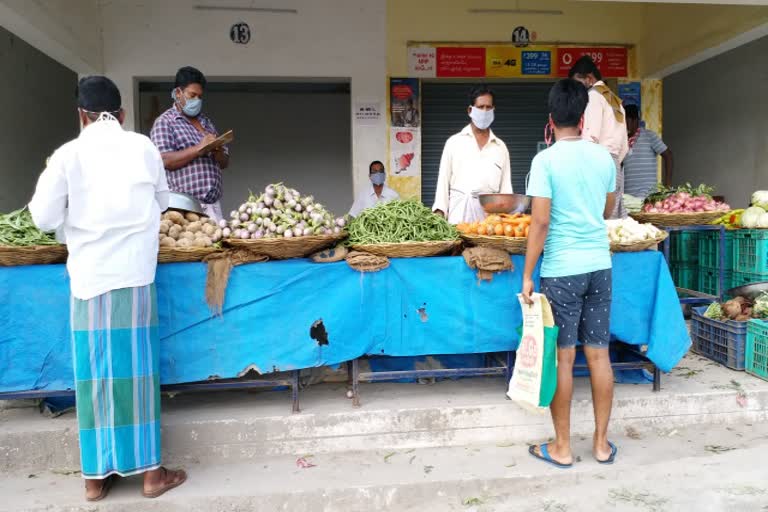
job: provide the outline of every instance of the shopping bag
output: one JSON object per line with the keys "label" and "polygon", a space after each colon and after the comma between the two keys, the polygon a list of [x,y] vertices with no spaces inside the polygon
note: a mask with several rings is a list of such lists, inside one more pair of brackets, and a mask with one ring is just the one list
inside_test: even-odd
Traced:
{"label": "shopping bag", "polygon": [[518,296],[523,316],[523,324],[520,330],[520,344],[516,353],[515,365],[507,394],[510,399],[527,410],[539,413],[546,412],[555,394],[557,383],[557,337],[559,329],[555,324],[550,304],[543,294],[532,294],[533,305],[528,305],[523,301],[522,296]]}

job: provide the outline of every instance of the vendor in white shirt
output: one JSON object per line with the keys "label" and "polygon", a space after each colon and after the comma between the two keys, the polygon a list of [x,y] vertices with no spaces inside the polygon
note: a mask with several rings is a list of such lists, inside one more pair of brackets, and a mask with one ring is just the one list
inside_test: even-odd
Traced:
{"label": "vendor in white shirt", "polygon": [[382,162],[378,161],[373,161],[369,166],[369,177],[371,182],[371,186],[366,186],[364,190],[360,193],[354,202],[349,212],[349,216],[356,217],[364,210],[380,203],[385,203],[390,201],[399,199],[399,194],[385,185],[386,177],[385,168]]}
{"label": "vendor in white shirt", "polygon": [[495,103],[494,93],[484,84],[473,88],[470,93],[467,112],[471,121],[461,132],[450,137],[446,143],[441,160],[433,211],[444,216],[452,224],[482,221],[486,215],[479,203],[478,195],[485,193],[512,193],[510,157],[505,143],[489,129],[494,119]]}

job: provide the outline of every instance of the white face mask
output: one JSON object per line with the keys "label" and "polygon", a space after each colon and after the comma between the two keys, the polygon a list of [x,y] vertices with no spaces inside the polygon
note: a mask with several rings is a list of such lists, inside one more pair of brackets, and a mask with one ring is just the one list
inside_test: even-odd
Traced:
{"label": "white face mask", "polygon": [[490,127],[494,120],[494,110],[482,110],[472,106],[471,108],[470,117],[475,126],[479,129],[484,130]]}

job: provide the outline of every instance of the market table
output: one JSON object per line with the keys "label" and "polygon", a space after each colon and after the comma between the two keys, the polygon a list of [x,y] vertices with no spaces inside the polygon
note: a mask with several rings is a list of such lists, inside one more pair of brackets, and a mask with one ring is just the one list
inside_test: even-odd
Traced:
{"label": "market table", "polygon": [[[522,321],[516,294],[521,289],[523,256],[513,256],[514,271],[495,275],[491,282],[480,282],[461,257],[393,259],[389,268],[375,273],[357,273],[343,262],[320,264],[304,260],[288,260],[238,266],[232,270],[222,316],[213,316],[204,300],[206,265],[198,263],[166,264],[158,266],[157,280],[161,346],[161,384],[176,384],[238,377],[249,369],[265,373],[339,364],[366,355],[408,356],[502,352],[516,349],[519,340],[515,329]],[[72,389],[71,353],[69,329],[69,283],[64,265],[0,268],[0,389],[0,393]],[[646,356],[662,371],[670,371],[689,348],[690,340],[667,266],[660,252],[614,254],[612,336],[629,344],[647,346]],[[327,343],[318,332],[327,331]]]}

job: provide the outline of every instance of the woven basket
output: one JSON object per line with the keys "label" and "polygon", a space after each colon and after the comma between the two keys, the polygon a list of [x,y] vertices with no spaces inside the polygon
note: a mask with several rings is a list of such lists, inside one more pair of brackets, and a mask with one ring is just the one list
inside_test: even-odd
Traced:
{"label": "woven basket", "polygon": [[504,250],[511,254],[525,254],[527,242],[527,238],[500,236],[493,236],[466,234],[461,234],[462,239],[466,241],[469,246],[476,246],[489,247]]}
{"label": "woven basket", "polygon": [[201,262],[206,256],[221,250],[212,247],[200,248],[178,248],[160,247],[158,255],[158,263],[165,263],[190,262]]}
{"label": "woven basket", "polygon": [[0,266],[14,266],[37,265],[62,263],[66,262],[68,254],[66,245],[46,245],[42,246],[25,246],[21,247],[9,246],[0,246]]}
{"label": "woven basket", "polygon": [[323,249],[330,247],[346,237],[346,233],[328,236],[310,236],[290,238],[255,239],[246,240],[228,239],[224,242],[230,246],[244,248],[254,253],[265,255],[272,259],[282,259],[303,258]]}
{"label": "woven basket", "polygon": [[721,212],[679,213],[631,213],[630,216],[637,221],[641,223],[650,223],[656,226],[678,226],[707,225],[721,217],[727,212]]}
{"label": "woven basket", "polygon": [[661,231],[655,239],[645,240],[640,242],[626,243],[617,243],[611,242],[610,247],[611,252],[615,253],[620,252],[639,252],[649,250],[656,250],[658,244],[664,241],[668,236],[667,232]]}
{"label": "woven basket", "polygon": [[437,241],[415,242],[391,243],[359,245],[353,245],[350,247],[354,250],[391,258],[402,258],[423,257],[436,256],[446,254],[461,244],[461,240],[453,240],[451,241]]}

